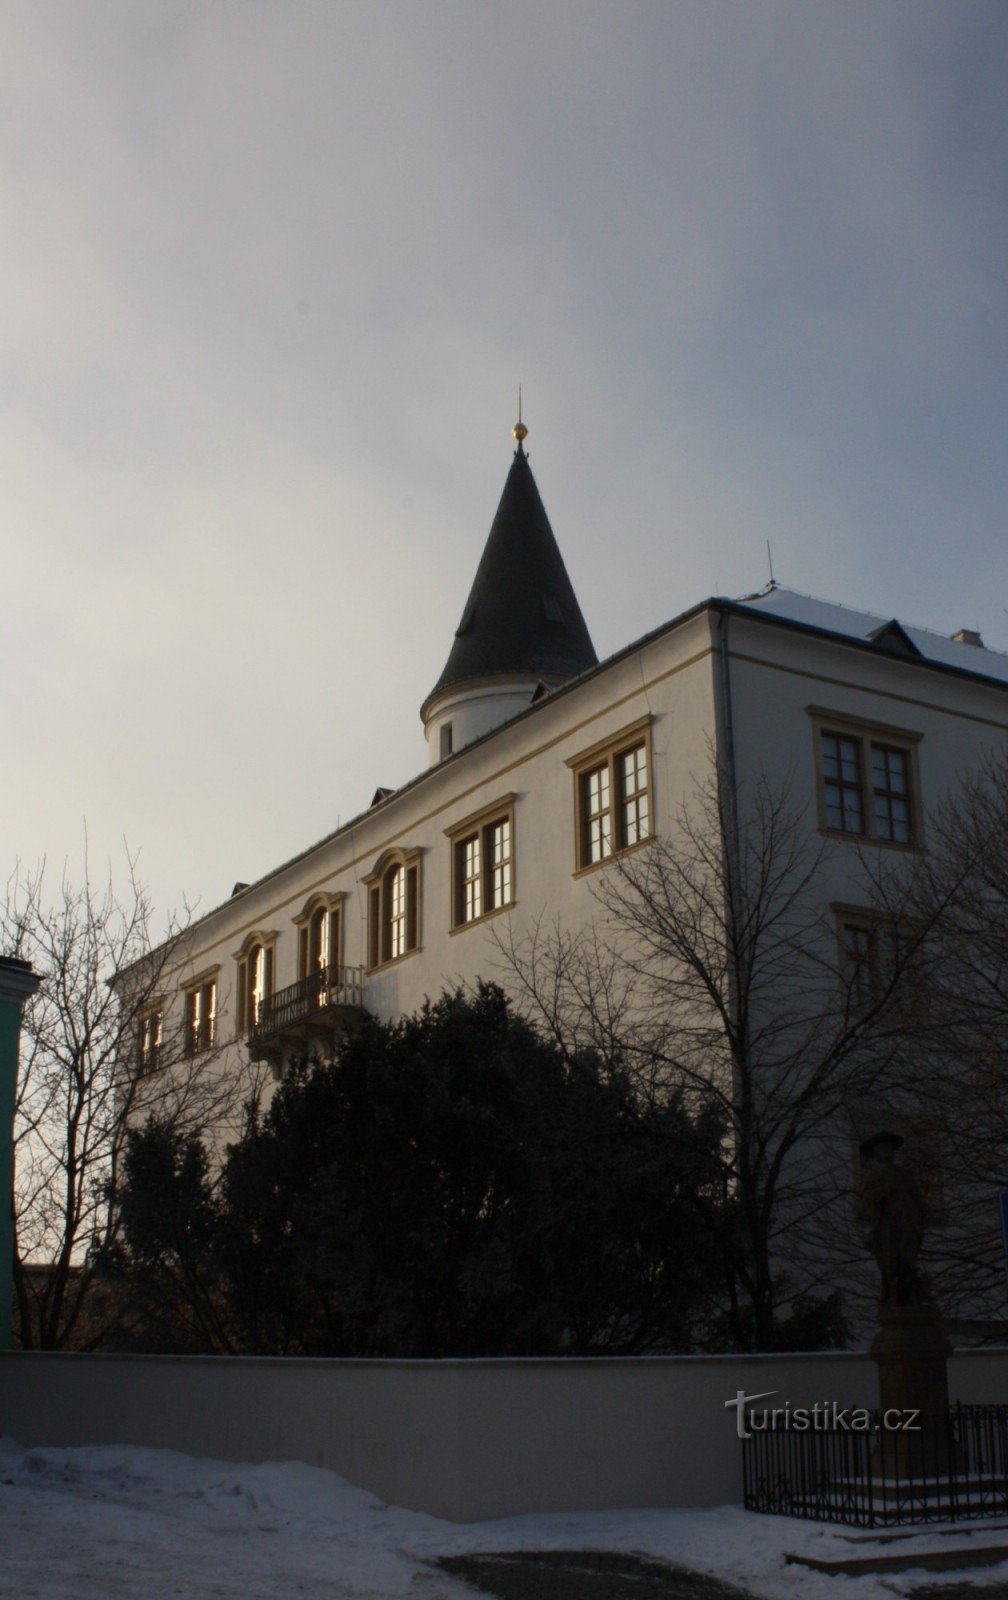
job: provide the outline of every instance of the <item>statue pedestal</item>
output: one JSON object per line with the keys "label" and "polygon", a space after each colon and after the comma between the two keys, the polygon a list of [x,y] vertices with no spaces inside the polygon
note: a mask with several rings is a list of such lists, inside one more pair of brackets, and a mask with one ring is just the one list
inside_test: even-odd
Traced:
{"label": "statue pedestal", "polygon": [[916,1410],[916,1431],[885,1430],[877,1445],[873,1465],[884,1474],[889,1471],[906,1478],[948,1473],[951,1461],[947,1359],[952,1350],[940,1313],[934,1304],[898,1305],[882,1303],[879,1308],[879,1327],[869,1351],[878,1369],[879,1406],[882,1413],[898,1411],[904,1416]]}

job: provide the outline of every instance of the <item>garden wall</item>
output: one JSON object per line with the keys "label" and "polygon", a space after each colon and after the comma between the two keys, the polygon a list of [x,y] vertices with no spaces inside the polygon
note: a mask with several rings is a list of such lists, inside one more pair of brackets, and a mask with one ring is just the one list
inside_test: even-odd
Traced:
{"label": "garden wall", "polygon": [[[724,1406],[738,1392],[777,1391],[770,1404],[810,1405],[816,1401],[872,1405],[876,1393],[874,1366],[866,1355],[849,1354],[542,1360],[400,1361],[96,1355],[0,1352],[0,1430],[26,1446],[122,1443],[169,1448],[204,1457],[252,1461],[295,1459],[326,1467],[390,1502],[463,1522],[527,1512],[644,1506],[708,1506],[741,1500],[741,1465],[734,1413]],[[1008,1399],[1008,1349],[957,1352],[949,1362],[952,1398],[974,1403]]]}

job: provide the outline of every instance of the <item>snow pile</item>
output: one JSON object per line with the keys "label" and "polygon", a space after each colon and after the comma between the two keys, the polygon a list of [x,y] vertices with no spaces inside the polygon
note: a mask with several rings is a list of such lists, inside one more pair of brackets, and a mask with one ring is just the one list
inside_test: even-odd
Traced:
{"label": "snow pile", "polygon": [[[167,1451],[125,1447],[24,1449],[0,1439],[0,1596],[5,1600],[217,1600],[323,1600],[458,1597],[470,1591],[432,1565],[439,1556],[489,1552],[582,1548],[634,1552],[706,1571],[765,1597],[815,1600],[842,1591],[845,1600],[884,1600],[925,1580],[923,1573],[838,1580],[784,1564],[783,1552],[864,1554],[864,1547],[843,1542],[836,1530],[744,1513],[737,1507],[695,1511],[642,1510],[529,1516],[461,1526],[385,1504],[326,1470],[291,1462],[252,1465],[200,1460]],[[971,1581],[988,1584],[1001,1569],[973,1570]],[[914,1539],[921,1549],[935,1547],[935,1536],[924,1531]]]}

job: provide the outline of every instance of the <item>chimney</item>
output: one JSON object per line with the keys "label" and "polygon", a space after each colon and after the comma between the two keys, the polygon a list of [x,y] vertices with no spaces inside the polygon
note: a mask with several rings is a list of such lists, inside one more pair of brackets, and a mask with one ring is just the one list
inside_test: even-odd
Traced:
{"label": "chimney", "polygon": [[985,648],[980,633],[973,629],[961,628],[951,635],[951,639],[955,642],[966,644],[981,649]]}

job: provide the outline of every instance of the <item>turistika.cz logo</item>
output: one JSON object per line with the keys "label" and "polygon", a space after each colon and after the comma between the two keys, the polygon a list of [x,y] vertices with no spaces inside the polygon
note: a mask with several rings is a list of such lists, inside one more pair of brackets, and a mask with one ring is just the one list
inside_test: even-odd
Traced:
{"label": "turistika.cz logo", "polygon": [[765,1391],[749,1395],[739,1389],[734,1399],[724,1402],[725,1409],[735,1409],[737,1434],[740,1439],[750,1438],[755,1433],[781,1431],[845,1432],[868,1433],[879,1431],[900,1432],[919,1432],[919,1409],[889,1409],[880,1415],[865,1408],[842,1406],[836,1401],[822,1401],[806,1407],[793,1407],[786,1401],[783,1405],[758,1411],[752,1409],[754,1402],[775,1396],[780,1391]]}

